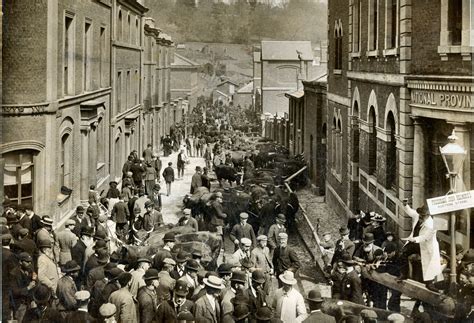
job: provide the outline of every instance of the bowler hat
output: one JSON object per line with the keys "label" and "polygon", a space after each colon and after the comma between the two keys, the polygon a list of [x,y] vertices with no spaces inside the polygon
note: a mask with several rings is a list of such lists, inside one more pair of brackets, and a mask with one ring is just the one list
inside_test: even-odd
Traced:
{"label": "bowler hat", "polygon": [[43,240],[39,241],[37,247],[40,248],[51,248],[52,246],[52,244],[50,240],[49,239],[47,240]]}
{"label": "bowler hat", "polygon": [[256,319],[262,321],[267,321],[272,319],[273,317],[273,313],[271,308],[267,306],[263,306],[258,308],[256,313],[255,316]]}
{"label": "bowler hat", "polygon": [[102,249],[106,249],[107,247],[107,243],[103,240],[97,240],[95,243],[95,244],[93,248],[95,250]]}
{"label": "bowler hat", "polygon": [[101,305],[99,309],[100,315],[104,318],[108,318],[113,316],[116,312],[116,307],[114,304],[110,303],[106,303],[102,305]]}
{"label": "bowler hat", "polygon": [[193,315],[190,311],[186,310],[181,310],[177,315],[177,320],[179,321],[194,322],[195,320],[194,316]]}
{"label": "bowler hat", "polygon": [[175,233],[171,232],[168,232],[164,235],[163,240],[165,242],[174,242],[175,240]]}
{"label": "bowler hat", "polygon": [[13,211],[12,212],[8,212],[6,215],[7,223],[10,224],[18,223],[19,221],[17,214]]}
{"label": "bowler hat", "polygon": [[102,241],[106,242],[110,240],[106,233],[103,231],[99,231],[101,230],[97,231],[96,232],[93,238],[98,241]]}
{"label": "bowler hat", "polygon": [[66,263],[64,267],[63,270],[66,273],[79,271],[81,268],[77,263],[75,260],[71,260],[67,262]]}
{"label": "bowler hat", "polygon": [[151,206],[154,206],[154,204],[151,200],[147,200],[145,203],[145,207],[147,208]]}
{"label": "bowler hat", "polygon": [[306,299],[311,302],[314,302],[319,303],[324,301],[321,296],[321,294],[319,290],[312,289],[308,294],[308,297]]}
{"label": "bowler hat", "polygon": [[28,235],[29,231],[27,228],[20,228],[18,231],[19,236],[23,237],[27,235]]}
{"label": "bowler hat", "polygon": [[191,271],[195,272],[199,271],[199,265],[196,260],[192,259],[191,259],[187,261],[185,267],[188,271]]}
{"label": "bowler hat", "polygon": [[349,229],[346,227],[341,227],[339,230],[340,235],[346,235],[350,233]]}
{"label": "bowler hat", "polygon": [[238,305],[234,306],[233,314],[232,315],[234,319],[235,320],[237,321],[242,320],[250,315],[250,309],[248,305],[246,305],[240,304],[242,305]]}
{"label": "bowler hat", "polygon": [[247,281],[247,274],[242,271],[234,271],[232,274],[230,281],[241,282],[239,283],[245,284]]}
{"label": "bowler hat", "polygon": [[347,253],[344,253],[341,258],[340,261],[341,261],[346,264],[350,265],[354,265],[355,263],[355,261],[353,260],[351,255]]}
{"label": "bowler hat", "polygon": [[196,166],[195,170],[197,171],[201,171],[203,169],[199,166]]}
{"label": "bowler hat", "polygon": [[85,210],[85,209],[82,205],[78,205],[76,208],[76,213],[79,212],[84,212]]}
{"label": "bowler hat", "polygon": [[237,293],[231,300],[231,302],[234,306],[239,305],[249,305],[250,301],[248,296],[244,296],[246,295],[242,293]]}
{"label": "bowler hat", "polygon": [[50,300],[51,296],[51,292],[50,288],[45,285],[41,283],[37,285],[33,293],[33,297],[34,301],[38,304],[42,304],[46,303]]}
{"label": "bowler hat", "polygon": [[155,268],[151,268],[147,270],[144,275],[143,278],[145,281],[157,279],[159,278],[158,273],[159,275],[158,270],[154,269]]}
{"label": "bowler hat", "polygon": [[189,258],[187,253],[186,252],[181,250],[182,251],[179,251],[177,255],[175,260],[176,260],[177,263],[183,263],[187,261],[188,261]]}
{"label": "bowler hat", "polygon": [[249,269],[255,266],[254,262],[252,260],[246,257],[240,260],[241,267],[246,268],[244,269]]}
{"label": "bowler hat", "polygon": [[386,218],[379,214],[376,214],[372,219],[373,221],[380,222],[385,222],[386,220]]}
{"label": "bowler hat", "polygon": [[156,184],[153,186],[153,190],[156,191],[160,191],[161,190],[161,186],[158,184]]}
{"label": "bowler hat", "polygon": [[212,275],[207,278],[204,278],[203,281],[206,286],[216,289],[220,290],[225,288],[222,279],[216,276],[215,276]]}
{"label": "bowler hat", "polygon": [[94,229],[93,228],[88,226],[83,226],[85,227],[81,227],[81,236],[87,236],[92,237],[94,232]]}
{"label": "bowler hat", "polygon": [[231,264],[227,263],[223,263],[218,267],[217,271],[219,275],[231,274],[233,266]]}
{"label": "bowler hat", "polygon": [[363,238],[363,243],[366,244],[370,244],[374,242],[374,235],[372,233],[368,232],[369,233],[364,233]]}
{"label": "bowler hat", "polygon": [[99,249],[101,250],[97,250],[98,255],[97,262],[100,265],[104,265],[108,263],[109,261],[109,257],[108,252],[104,249]]}
{"label": "bowler hat", "polygon": [[121,269],[117,267],[113,268],[112,268],[108,271],[109,281],[113,281],[117,280],[122,273],[124,273],[125,272]]}
{"label": "bowler hat", "polygon": [[294,285],[298,282],[297,281],[294,277],[294,273],[290,271],[287,270],[282,274],[279,275],[280,280],[285,284],[290,285]]}
{"label": "bowler hat", "polygon": [[261,270],[255,270],[252,274],[252,280],[256,282],[261,284],[265,283],[266,279],[265,278],[264,272]]}

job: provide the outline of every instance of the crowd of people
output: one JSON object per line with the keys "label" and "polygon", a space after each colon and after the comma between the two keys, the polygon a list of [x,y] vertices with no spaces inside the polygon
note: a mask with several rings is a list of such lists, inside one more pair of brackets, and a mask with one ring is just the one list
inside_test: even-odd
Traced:
{"label": "crowd of people", "polygon": [[[171,195],[171,183],[175,181],[172,161],[163,171],[160,158],[148,144],[140,159],[136,151],[132,152],[123,167],[121,187],[113,180],[108,189],[100,194],[91,185],[88,204],[77,206],[75,214],[60,227],[53,230],[53,219],[35,214],[30,205],[5,205],[3,215],[0,219],[2,246],[2,320],[27,322],[146,322],[377,322],[377,313],[369,307],[397,312],[387,317],[390,322],[404,322],[404,316],[400,315],[401,292],[370,280],[368,269],[391,274],[403,280],[409,277],[425,282],[428,288],[449,295],[448,284],[441,277],[449,275],[449,259],[438,246],[431,218],[426,208],[412,209],[406,204],[406,212],[414,219],[412,233],[403,245],[396,235],[384,229],[385,217],[371,212],[358,214],[339,230],[340,238],[334,243],[330,233],[324,233],[320,244],[328,278],[332,287],[332,299],[348,301],[368,307],[356,315],[339,310],[334,316],[322,312],[325,301],[319,289],[314,289],[303,295],[297,287],[301,259],[288,241],[290,232],[285,214],[277,213],[269,225],[256,231],[248,222],[248,212],[240,213],[238,223],[232,226],[224,238],[225,213],[223,207],[223,193],[214,191],[209,198],[210,218],[209,229],[235,245],[233,253],[225,257],[217,268],[205,268],[200,250],[176,252],[177,239],[173,232],[164,233],[162,244],[152,258],[142,254],[132,262],[120,249],[112,251],[111,243],[143,246],[152,233],[165,225],[162,214],[162,195]],[[456,322],[473,322],[474,257],[472,253],[459,250],[458,265],[460,283],[455,296],[457,303]],[[222,148],[205,145],[190,150],[185,138],[177,148],[178,179],[182,177],[184,168],[191,156],[213,159],[222,153]],[[202,187],[211,188],[209,174],[213,168],[197,166],[191,180],[190,194]],[[189,227],[191,231],[198,232],[199,226],[190,209],[184,208],[177,225]],[[166,194],[161,192],[160,174],[167,186]],[[418,311],[426,323],[432,313]],[[252,161],[247,158],[244,169],[254,168]],[[109,219],[116,225],[113,233],[108,224]],[[429,308],[429,304],[420,302],[415,306]]]}

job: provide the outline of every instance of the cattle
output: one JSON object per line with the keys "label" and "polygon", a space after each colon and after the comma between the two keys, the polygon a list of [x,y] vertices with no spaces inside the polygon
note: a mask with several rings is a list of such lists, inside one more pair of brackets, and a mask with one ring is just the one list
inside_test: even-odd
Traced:
{"label": "cattle", "polygon": [[236,182],[237,185],[240,185],[241,177],[241,176],[234,167],[233,167],[226,165],[217,165],[219,166],[215,166],[214,170],[218,181],[219,181],[220,187],[222,187],[222,180],[225,180],[229,182],[229,183],[231,187],[233,182]]}

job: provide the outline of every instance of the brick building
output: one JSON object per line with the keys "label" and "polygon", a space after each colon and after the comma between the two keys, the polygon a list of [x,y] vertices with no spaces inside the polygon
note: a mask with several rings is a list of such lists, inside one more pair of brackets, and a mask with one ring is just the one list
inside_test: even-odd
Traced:
{"label": "brick building", "polygon": [[[5,3],[4,19],[8,19],[8,31],[2,34],[3,48],[3,76],[2,117],[2,141],[0,146],[4,195],[14,203],[31,203],[37,214],[49,214],[57,220],[63,219],[75,206],[88,199],[89,185],[95,185],[99,191],[108,187],[109,180],[121,180],[121,169],[128,153],[134,149],[139,151],[150,141],[143,111],[143,67],[144,15],[147,10],[139,0],[98,0],[79,3],[73,0],[56,1],[40,1],[16,0]],[[159,125],[154,124],[156,131],[163,131]],[[163,81],[169,83],[169,72]],[[169,46],[173,43],[168,39],[165,46]]]}
{"label": "brick building", "polygon": [[[327,200],[337,211],[348,215],[359,210],[378,212],[387,217],[387,229],[398,229],[401,236],[405,236],[411,230],[411,222],[403,212],[402,200],[413,196],[413,207],[422,206],[427,198],[446,194],[450,185],[445,178],[446,170],[439,152],[439,147],[447,143],[447,138],[453,129],[468,152],[462,176],[466,191],[473,185],[471,147],[474,100],[473,102],[472,52],[474,23],[469,18],[474,6],[473,1],[432,1],[429,6],[425,2],[404,0],[353,0],[349,1],[335,0],[329,2],[328,36],[329,44],[328,111],[328,149]],[[470,212],[460,212],[458,219],[457,243],[472,247],[470,232]],[[439,227],[438,238],[447,242],[449,238],[445,227]]]}

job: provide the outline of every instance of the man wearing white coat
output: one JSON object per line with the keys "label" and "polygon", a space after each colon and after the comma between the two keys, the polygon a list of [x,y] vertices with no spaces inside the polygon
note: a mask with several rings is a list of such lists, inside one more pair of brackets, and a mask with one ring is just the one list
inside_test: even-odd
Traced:
{"label": "man wearing white coat", "polygon": [[408,258],[409,255],[417,252],[417,245],[419,245],[419,253],[421,256],[422,272],[423,280],[427,285],[432,283],[436,276],[440,274],[442,270],[440,257],[439,246],[436,235],[436,231],[434,228],[434,220],[430,215],[427,207],[424,206],[415,210],[405,203],[404,204],[405,213],[412,218],[412,231],[410,235],[407,239],[408,243],[404,246],[402,254],[401,279],[407,278]]}

